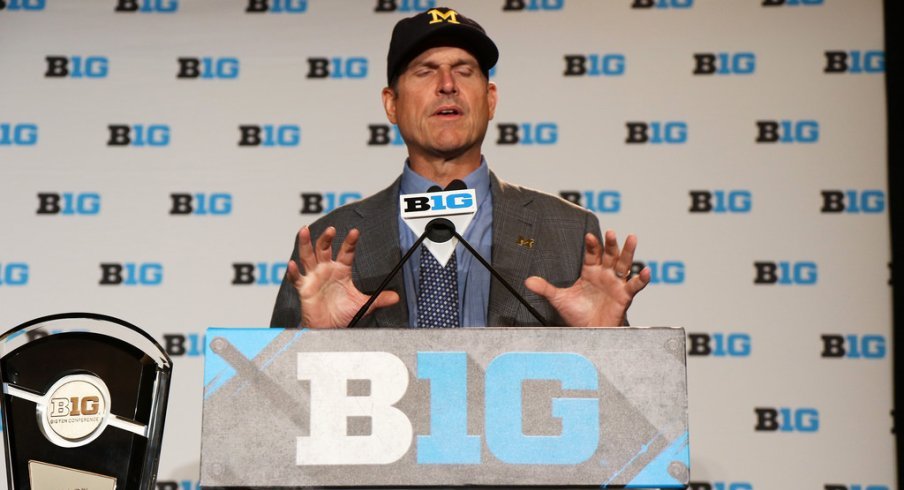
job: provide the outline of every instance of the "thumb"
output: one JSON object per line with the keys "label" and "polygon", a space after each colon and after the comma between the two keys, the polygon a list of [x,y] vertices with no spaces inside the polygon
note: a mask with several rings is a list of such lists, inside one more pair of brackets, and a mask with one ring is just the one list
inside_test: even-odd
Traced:
{"label": "thumb", "polygon": [[525,280],[525,285],[530,291],[551,301],[558,293],[558,289],[543,278],[536,276],[531,276]]}
{"label": "thumb", "polygon": [[399,302],[400,298],[398,294],[394,291],[382,291],[377,298],[368,310],[366,314],[370,314],[376,309],[381,308],[393,305]]}

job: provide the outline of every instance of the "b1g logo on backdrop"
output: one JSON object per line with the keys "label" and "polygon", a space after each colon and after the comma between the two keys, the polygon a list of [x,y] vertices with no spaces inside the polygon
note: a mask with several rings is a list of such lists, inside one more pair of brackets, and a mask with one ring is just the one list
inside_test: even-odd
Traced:
{"label": "b1g logo on backdrop", "polygon": [[724,52],[716,53],[693,53],[694,63],[693,75],[751,75],[755,73],[756,69],[756,55],[751,52],[738,52],[734,53]]}
{"label": "b1g logo on backdrop", "polygon": [[497,123],[498,137],[496,143],[500,145],[553,145],[557,143],[559,133],[558,124],[551,122],[540,122],[536,123]]}
{"label": "b1g logo on backdrop", "polygon": [[612,190],[586,191],[573,191],[569,190],[559,192],[560,197],[579,206],[581,206],[593,212],[600,213],[618,213],[621,208],[621,192]]}
{"label": "b1g logo on backdrop", "polygon": [[28,284],[29,278],[29,264],[22,262],[0,262],[0,286],[24,286]]}
{"label": "b1g logo on backdrop", "polygon": [[36,214],[41,215],[61,215],[66,216],[83,215],[87,215],[91,216],[100,214],[101,208],[101,194],[94,192],[84,192],[80,193],[72,192],[41,192],[37,194],[38,204]]}
{"label": "b1g logo on backdrop", "polygon": [[752,340],[750,334],[734,332],[735,333],[687,333],[687,340],[688,348],[687,355],[692,356],[735,357],[749,357],[752,349]]}
{"label": "b1g logo on backdrop", "polygon": [[506,12],[519,11],[559,11],[564,10],[565,0],[503,0],[503,5],[502,10]]}
{"label": "b1g logo on backdrop", "polygon": [[205,335],[197,333],[169,333],[163,335],[163,343],[164,349],[168,355],[175,357],[198,357],[203,356],[205,341],[204,343]]}
{"label": "b1g logo on backdrop", "polygon": [[875,189],[873,190],[821,190],[823,204],[819,212],[830,214],[834,213],[865,214],[878,214],[885,211],[885,191]]}
{"label": "b1g logo on backdrop", "polygon": [[814,408],[794,408],[784,407],[780,408],[764,407],[756,407],[754,410],[756,418],[756,422],[754,430],[758,432],[789,432],[812,433],[818,432],[820,426],[819,419],[819,411]]}
{"label": "b1g logo on backdrop", "polygon": [[832,359],[863,359],[872,360],[885,359],[887,350],[886,339],[883,335],[837,334],[821,334],[822,346],[821,357]]}
{"label": "b1g logo on backdrop", "polygon": [[681,121],[630,121],[626,123],[627,135],[625,141],[626,144],[683,144],[687,142],[688,138],[688,123]]}
{"label": "b1g logo on backdrop", "polygon": [[162,284],[163,280],[164,269],[162,263],[152,262],[143,263],[129,262],[121,263],[109,262],[100,264],[101,274],[99,285],[108,286],[158,286]]}
{"label": "b1g logo on backdrop", "polygon": [[691,204],[688,210],[691,213],[715,213],[719,214],[728,213],[750,213],[752,208],[752,193],[748,190],[722,190],[693,190],[689,191],[689,195]]}
{"label": "b1g logo on backdrop", "polygon": [[397,12],[401,13],[420,12],[430,9],[436,8],[437,4],[437,0],[377,0],[375,5],[374,12]]}
{"label": "b1g logo on backdrop", "polygon": [[631,275],[639,274],[644,267],[649,267],[651,272],[650,284],[661,285],[679,285],[684,284],[686,276],[686,267],[684,261],[672,260],[649,260],[647,261],[636,261],[632,264],[631,271]]}
{"label": "b1g logo on backdrop", "polygon": [[240,136],[237,146],[244,147],[299,147],[301,138],[301,127],[296,124],[269,124],[255,125],[250,124],[246,125],[238,125]]}
{"label": "b1g logo on backdrop", "polygon": [[626,67],[626,58],[624,54],[612,53],[605,54],[578,54],[564,55],[565,67],[563,76],[588,76],[592,77],[609,76],[619,76],[624,75]]}
{"label": "b1g logo on backdrop", "polygon": [[233,272],[233,278],[231,284],[235,286],[265,286],[280,285],[287,269],[287,263],[283,261],[275,262],[259,262],[255,263],[245,262],[237,262],[232,264]]}
{"label": "b1g logo on backdrop", "polygon": [[323,57],[307,57],[308,71],[305,78],[312,79],[363,79],[367,77],[368,73],[368,58],[357,56],[351,57],[333,57],[329,58]]}
{"label": "b1g logo on backdrop", "polygon": [[824,490],[889,490],[891,487],[884,485],[875,485],[853,484],[824,484]]}
{"label": "b1g logo on backdrop", "polygon": [[762,7],[792,6],[790,7],[798,6],[816,6],[823,5],[824,0],[762,0]]}
{"label": "b1g logo on backdrop", "polygon": [[630,7],[633,9],[688,9],[693,7],[694,0],[634,0]]}
{"label": "b1g logo on backdrop", "polygon": [[762,120],[756,121],[757,131],[756,143],[817,143],[819,140],[819,123],[814,120],[801,120],[797,121],[787,120]]}
{"label": "b1g logo on backdrop", "polygon": [[382,124],[368,124],[369,137],[366,144],[369,146],[385,146],[387,145],[400,146],[404,144],[402,136],[396,125]]}
{"label": "b1g logo on backdrop", "polygon": [[107,146],[120,147],[165,147],[170,145],[170,129],[169,125],[163,124],[134,124],[130,125],[122,124],[108,124],[109,138],[107,142]]}
{"label": "b1g logo on backdrop", "polygon": [[177,59],[178,67],[176,79],[199,79],[210,80],[214,79],[229,80],[234,80],[239,77],[240,69],[240,62],[238,58],[232,57],[206,57],[180,57]]}
{"label": "b1g logo on backdrop", "polygon": [[750,483],[744,482],[695,482],[691,481],[688,486],[688,490],[754,490],[754,487]]}
{"label": "b1g logo on backdrop", "polygon": [[114,11],[118,13],[176,13],[179,8],[179,0],[117,0]]}
{"label": "b1g logo on backdrop", "polygon": [[47,68],[44,75],[47,78],[53,78],[98,79],[107,78],[109,71],[109,59],[104,56],[63,56],[49,55],[45,57]]}
{"label": "b1g logo on backdrop", "polygon": [[43,11],[46,6],[46,0],[0,0],[0,11]]}
{"label": "b1g logo on backdrop", "polygon": [[755,273],[754,284],[759,285],[775,285],[792,286],[796,285],[809,286],[817,284],[818,280],[818,267],[816,263],[811,261],[800,261],[796,262],[784,261],[777,262],[769,261],[754,261]]}
{"label": "b1g logo on backdrop", "polygon": [[189,216],[187,215],[202,216],[227,216],[232,214],[233,208],[233,196],[229,193],[170,193],[171,207],[168,215]]}
{"label": "b1g logo on backdrop", "polygon": [[307,12],[308,0],[247,0],[246,13],[272,13],[276,14],[283,13],[297,14]]}
{"label": "b1g logo on backdrop", "polygon": [[31,123],[12,123],[4,122],[0,124],[0,147],[5,146],[33,146],[37,145],[38,139],[38,125]]}
{"label": "b1g logo on backdrop", "polygon": [[302,205],[300,210],[300,214],[323,214],[328,213],[340,206],[363,199],[362,193],[358,192],[339,192],[329,191],[327,192],[304,192],[300,194]]}
{"label": "b1g logo on backdrop", "polygon": [[840,74],[844,73],[855,74],[871,74],[884,73],[885,69],[885,52],[880,50],[852,50],[850,51],[825,51],[825,56],[826,64],[824,69],[824,73],[831,74]]}

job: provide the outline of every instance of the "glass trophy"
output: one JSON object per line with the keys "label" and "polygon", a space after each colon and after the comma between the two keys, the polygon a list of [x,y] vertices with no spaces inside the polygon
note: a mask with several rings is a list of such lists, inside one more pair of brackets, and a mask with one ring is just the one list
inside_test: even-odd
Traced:
{"label": "glass trophy", "polygon": [[0,336],[0,380],[2,384],[2,411],[8,488],[12,490],[76,488],[86,490],[152,489],[155,483],[172,367],[172,362],[157,342],[138,327],[113,317],[87,313],[69,313],[39,318],[25,323]]}

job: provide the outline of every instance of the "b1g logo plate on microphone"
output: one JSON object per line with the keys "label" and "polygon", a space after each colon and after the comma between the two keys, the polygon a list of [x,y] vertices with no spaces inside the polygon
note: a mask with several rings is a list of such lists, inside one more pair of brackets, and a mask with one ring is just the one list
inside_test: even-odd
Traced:
{"label": "b1g logo plate on microphone", "polygon": [[[400,208],[401,216],[406,225],[419,237],[424,233],[428,223],[433,219],[442,217],[451,221],[459,234],[463,235],[473,219],[477,211],[477,198],[475,189],[462,189],[429,193],[400,195]],[[458,240],[454,238],[445,242],[437,243],[428,238],[424,241],[424,245],[431,252],[443,268],[454,252]]]}
{"label": "b1g logo plate on microphone", "polygon": [[477,210],[477,204],[476,193],[474,189],[458,190],[430,193],[400,195],[400,208],[403,219],[444,217],[465,214],[474,214]]}
{"label": "b1g logo plate on microphone", "polygon": [[70,448],[86,445],[96,439],[107,426],[110,400],[109,390],[101,379],[89,374],[68,375],[58,380],[49,390],[45,403],[38,403],[36,409],[42,432],[47,439],[58,446]]}

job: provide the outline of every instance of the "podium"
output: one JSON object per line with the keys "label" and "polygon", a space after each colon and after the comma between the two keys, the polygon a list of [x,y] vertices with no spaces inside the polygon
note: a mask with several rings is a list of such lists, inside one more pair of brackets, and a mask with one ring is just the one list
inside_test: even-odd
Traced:
{"label": "podium", "polygon": [[7,459],[7,483],[9,489],[151,490],[155,482],[172,365],[168,356],[152,338],[135,326],[108,316],[85,313],[74,313],[44,317],[25,323],[0,336],[0,375],[3,391],[2,402],[3,430]]}
{"label": "podium", "polygon": [[469,329],[209,329],[207,335],[202,431],[201,484],[203,488],[369,487],[452,487],[456,486],[686,488],[689,478],[685,336],[681,328],[519,328]]}

